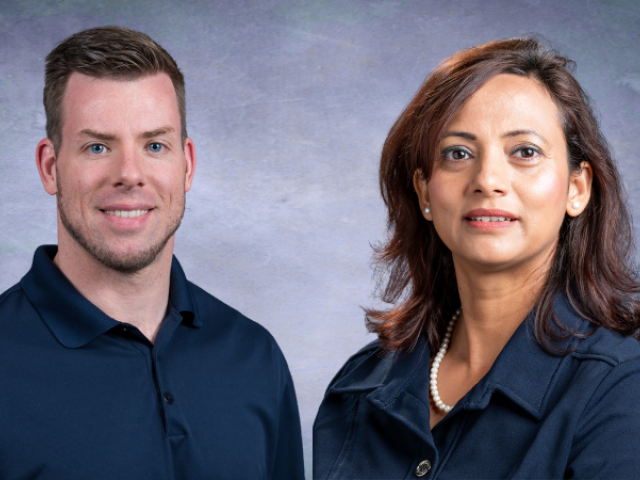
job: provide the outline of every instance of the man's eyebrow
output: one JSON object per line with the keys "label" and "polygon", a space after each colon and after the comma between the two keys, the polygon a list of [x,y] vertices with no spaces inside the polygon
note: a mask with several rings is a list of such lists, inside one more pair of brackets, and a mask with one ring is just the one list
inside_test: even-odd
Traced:
{"label": "man's eyebrow", "polygon": [[152,138],[155,137],[175,131],[174,127],[169,126],[165,126],[167,127],[163,127],[150,131],[144,132],[139,135],[139,138],[146,139]]}
{"label": "man's eyebrow", "polygon": [[548,142],[541,133],[540,133],[535,129],[531,128],[529,129],[521,129],[508,132],[503,135],[502,138],[507,138],[525,134],[531,134],[540,138],[543,142],[548,144]]}
{"label": "man's eyebrow", "polygon": [[478,139],[477,138],[476,136],[470,133],[459,131],[453,131],[445,133],[442,137],[442,139],[449,137],[456,136],[454,137],[459,137],[474,141]]}
{"label": "man's eyebrow", "polygon": [[115,135],[107,134],[99,132],[90,129],[86,129],[79,132],[82,134],[93,137],[97,139],[107,141],[111,141],[116,139]]}

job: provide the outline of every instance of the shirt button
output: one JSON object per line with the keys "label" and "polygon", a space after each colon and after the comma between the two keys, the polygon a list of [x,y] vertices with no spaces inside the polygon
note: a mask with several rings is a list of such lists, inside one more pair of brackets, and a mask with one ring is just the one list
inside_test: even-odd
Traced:
{"label": "shirt button", "polygon": [[418,477],[422,477],[427,474],[430,470],[432,466],[430,461],[428,460],[424,460],[416,467],[415,474]]}
{"label": "shirt button", "polygon": [[167,393],[169,392],[165,393],[163,397],[164,399],[168,404],[172,404],[174,400],[174,398],[171,393]]}

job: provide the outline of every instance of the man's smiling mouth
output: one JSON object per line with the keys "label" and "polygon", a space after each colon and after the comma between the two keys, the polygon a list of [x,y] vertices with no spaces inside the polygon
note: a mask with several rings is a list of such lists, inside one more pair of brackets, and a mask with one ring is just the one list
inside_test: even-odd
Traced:
{"label": "man's smiling mouth", "polygon": [[140,216],[146,213],[151,210],[129,210],[131,211],[123,210],[114,210],[110,211],[102,210],[107,214],[112,215],[123,218],[135,218]]}

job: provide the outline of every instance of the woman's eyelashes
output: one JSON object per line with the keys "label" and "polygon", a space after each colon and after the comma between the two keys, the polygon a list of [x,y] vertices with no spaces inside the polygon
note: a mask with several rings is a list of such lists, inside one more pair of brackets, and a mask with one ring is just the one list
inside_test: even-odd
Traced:
{"label": "woman's eyelashes", "polygon": [[441,158],[445,160],[456,161],[461,161],[473,158],[472,152],[465,148],[458,146],[452,146],[452,147],[445,148],[441,154]]}
{"label": "woman's eyelashes", "polygon": [[537,147],[533,145],[525,145],[515,148],[511,153],[511,155],[515,155],[521,158],[526,159],[532,159],[539,155],[543,155],[542,154],[541,150]]}
{"label": "woman's eyelashes", "polygon": [[[441,156],[442,159],[450,161],[462,161],[474,158],[475,157],[472,151],[464,147],[458,146],[453,146],[447,148],[442,151]],[[533,159],[540,155],[544,155],[538,146],[526,144],[528,145],[522,145],[515,148],[508,155],[524,159]]]}

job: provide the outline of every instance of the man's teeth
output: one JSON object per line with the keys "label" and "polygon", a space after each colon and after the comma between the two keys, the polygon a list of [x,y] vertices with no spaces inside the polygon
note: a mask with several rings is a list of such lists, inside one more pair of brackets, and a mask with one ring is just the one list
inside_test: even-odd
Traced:
{"label": "man's teeth", "polygon": [[105,211],[105,213],[119,217],[124,218],[133,218],[138,217],[148,212],[150,210],[133,210],[129,211],[123,210],[117,210],[113,211]]}
{"label": "man's teeth", "polygon": [[506,222],[514,221],[514,219],[503,217],[493,217],[484,216],[480,217],[471,217],[470,219],[471,221],[486,222],[503,222],[508,221]]}

